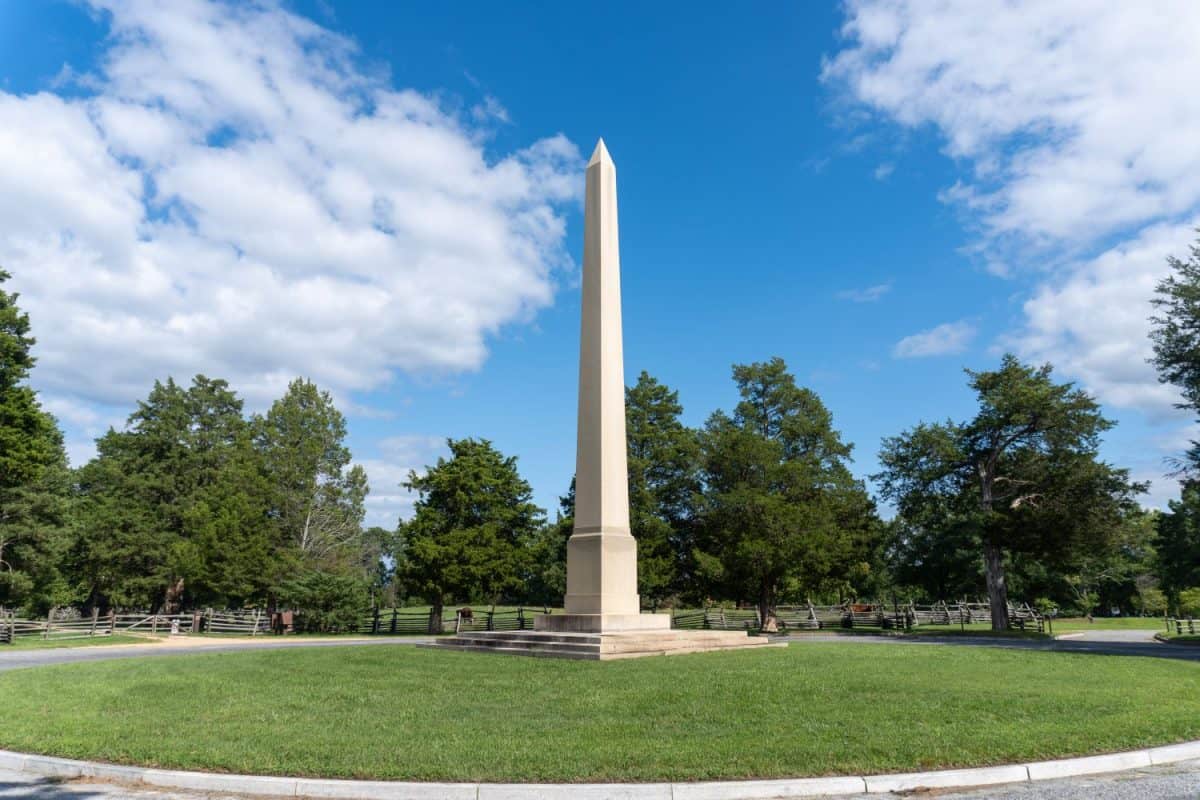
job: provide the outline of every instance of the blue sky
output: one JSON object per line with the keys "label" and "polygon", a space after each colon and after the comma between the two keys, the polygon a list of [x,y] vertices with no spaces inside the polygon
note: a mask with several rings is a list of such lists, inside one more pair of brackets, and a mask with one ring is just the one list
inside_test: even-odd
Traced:
{"label": "blue sky", "polygon": [[[1108,458],[1157,483],[1149,504],[1175,494],[1162,460],[1181,449],[1191,430],[1144,362],[1147,298],[1168,254],[1185,255],[1200,202],[1200,164],[1192,154],[1200,111],[1186,86],[1148,90],[1151,76],[1197,74],[1160,40],[1200,30],[1194,6],[1162,4],[1154,16],[1130,6],[1092,14],[1068,4],[936,6],[900,3],[697,5],[611,3],[598,10],[569,4],[486,5],[301,2],[247,9],[199,2],[136,5],[37,1],[0,5],[0,197],[0,260],[12,273],[40,340],[34,383],[63,423],[74,460],[88,457],[91,438],[126,415],[156,377],[225,376],[259,409],[296,373],[312,376],[350,410],[351,447],[373,477],[372,521],[388,523],[408,507],[395,482],[436,455],[444,437],[483,436],[518,458],[540,504],[553,510],[573,471],[583,163],[600,135],[618,164],[627,380],[645,370],[679,391],[689,424],[736,402],[729,366],[779,355],[830,407],[864,477],[875,469],[879,440],[923,420],[969,415],[962,368],[990,368],[1006,348],[1055,366],[1096,393],[1120,425],[1104,446]],[[1131,45],[1120,31],[1140,31],[1156,47]]]}

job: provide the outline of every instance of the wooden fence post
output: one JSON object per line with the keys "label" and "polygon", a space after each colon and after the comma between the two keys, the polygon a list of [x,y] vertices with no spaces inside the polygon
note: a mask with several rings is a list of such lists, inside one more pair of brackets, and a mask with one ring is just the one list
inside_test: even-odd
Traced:
{"label": "wooden fence post", "polygon": [[48,613],[46,626],[43,632],[43,640],[48,640],[52,627],[54,608],[52,607]]}
{"label": "wooden fence post", "polygon": [[94,607],[93,610],[92,619],[89,636],[95,638],[98,621],[98,607]]}
{"label": "wooden fence post", "polygon": [[109,629],[110,635],[114,635],[116,627],[116,616],[114,608],[110,608],[109,617]]}
{"label": "wooden fence post", "polygon": [[397,634],[398,622],[398,609],[393,606],[392,613],[392,617],[390,625],[390,634]]}

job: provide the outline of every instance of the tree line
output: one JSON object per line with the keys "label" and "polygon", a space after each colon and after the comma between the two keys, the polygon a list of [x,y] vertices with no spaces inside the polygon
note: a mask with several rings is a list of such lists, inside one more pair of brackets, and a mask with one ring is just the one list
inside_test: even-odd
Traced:
{"label": "tree line", "polygon": [[[865,484],[850,472],[852,452],[817,393],[799,385],[781,358],[732,367],[739,403],[713,413],[696,429],[684,424],[679,394],[644,371],[626,394],[631,529],[638,542],[639,592],[649,607],[727,602],[756,605],[765,617],[780,603],[856,598],[941,599],[987,595],[996,627],[1004,627],[1010,595],[1081,613],[1117,608],[1124,613],[1200,612],[1200,444],[1179,459],[1180,497],[1166,512],[1147,511],[1138,502],[1146,487],[1098,455],[1102,435],[1113,425],[1090,394],[1056,378],[1050,365],[1029,365],[1008,354],[994,370],[966,372],[978,406],[971,419],[921,423],[883,441],[874,483],[893,516],[884,520]],[[340,625],[371,604],[560,603],[565,589],[565,553],[575,507],[571,480],[552,518],[536,504],[516,461],[484,438],[451,439],[446,454],[403,484],[415,497],[414,514],[388,529],[363,525],[367,478],[345,445],[346,422],[328,393],[298,378],[264,414],[248,414],[228,382],[199,375],[188,385],[157,381],[123,426],[100,437],[92,461],[70,470],[57,424],[27,383],[33,365],[31,325],[0,273],[0,605],[40,613],[53,606],[174,608],[204,606],[301,607],[325,625]],[[1158,288],[1153,338],[1159,374],[1183,390],[1185,408],[1200,410],[1200,249],[1187,260],[1171,259],[1172,274]]]}

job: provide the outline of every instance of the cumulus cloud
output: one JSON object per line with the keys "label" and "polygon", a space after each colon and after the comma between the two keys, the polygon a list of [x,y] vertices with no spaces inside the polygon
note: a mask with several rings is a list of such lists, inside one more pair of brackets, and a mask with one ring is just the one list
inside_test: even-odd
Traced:
{"label": "cumulus cloud", "polygon": [[889,281],[888,283],[873,285],[865,288],[844,290],[837,293],[837,298],[858,303],[867,303],[876,302],[892,290],[892,285]]}
{"label": "cumulus cloud", "polygon": [[488,122],[508,120],[500,101],[485,97],[479,113],[460,114],[427,95],[393,86],[359,64],[354,42],[272,4],[239,5],[195,0],[148,2],[94,1],[111,30],[95,71],[70,93],[0,94],[0,256],[36,325],[39,363],[33,379],[53,409],[86,425],[106,407],[128,407],[157,378],[205,373],[226,378],[257,407],[280,395],[291,378],[303,374],[342,397],[384,386],[397,372],[438,373],[477,369],[487,357],[487,340],[507,325],[525,322],[554,299],[556,271],[572,267],[564,245],[566,207],[578,201],[581,156],[561,134],[538,140],[513,153],[488,153]]}
{"label": "cumulus cloud", "polygon": [[824,64],[824,79],[846,86],[855,98],[907,127],[933,123],[944,136],[949,155],[970,161],[975,171],[952,195],[977,212],[991,231],[1077,240],[1150,219],[1190,211],[1200,200],[1200,151],[1194,145],[1200,126],[1200,98],[1190,87],[1190,77],[1200,73],[1200,52],[1192,45],[1200,32],[1200,4],[1185,0],[1144,4],[1065,0],[1048,4],[1037,0],[984,0],[967,4],[944,0],[851,0],[843,32],[849,45]]}
{"label": "cumulus cloud", "polygon": [[1148,362],[1153,350],[1147,335],[1147,320],[1153,311],[1150,302],[1155,286],[1169,271],[1163,255],[1178,250],[1180,242],[1187,242],[1191,229],[1185,225],[1160,224],[1146,228],[1139,235],[1067,270],[1065,276],[1043,284],[1023,306],[1027,324],[1010,339],[1020,354],[1030,359],[1047,360],[1080,379],[1084,386],[1114,406],[1141,409],[1160,419],[1178,420],[1180,416],[1173,405],[1181,400],[1177,389],[1158,382],[1154,369]]}
{"label": "cumulus cloud", "polygon": [[843,29],[844,47],[824,63],[823,80],[877,116],[909,128],[931,127],[942,136],[946,153],[963,165],[962,177],[939,194],[980,226],[972,248],[992,275],[1033,281],[1022,320],[1004,344],[1030,358],[1048,359],[1096,392],[1104,403],[1137,409],[1159,420],[1170,417],[1175,393],[1159,383],[1147,363],[1148,301],[1169,254],[1185,254],[1200,208],[1200,98],[1187,83],[1200,69],[1200,52],[1190,44],[1200,33],[1200,5],[1188,0],[1167,0],[1151,5],[1069,0],[987,0],[966,4],[940,0],[849,0]]}
{"label": "cumulus cloud", "polygon": [[423,475],[426,467],[435,463],[439,456],[448,455],[444,438],[424,435],[401,435],[384,438],[377,443],[378,456],[360,460],[370,477],[371,491],[367,499],[367,524],[393,528],[398,520],[412,517],[415,495],[402,487],[412,471]]}
{"label": "cumulus cloud", "polygon": [[931,357],[959,353],[963,352],[974,338],[977,332],[973,325],[965,320],[942,324],[930,329],[903,338],[894,346],[893,354],[899,358]]}

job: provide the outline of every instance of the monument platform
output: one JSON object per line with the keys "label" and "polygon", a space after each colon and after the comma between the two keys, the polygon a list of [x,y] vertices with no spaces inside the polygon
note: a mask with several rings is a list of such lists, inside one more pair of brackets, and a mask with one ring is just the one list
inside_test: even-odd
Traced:
{"label": "monument platform", "polygon": [[435,649],[515,655],[601,661],[667,655],[786,646],[786,642],[774,642],[763,636],[752,636],[736,631],[686,630],[639,630],[597,633],[571,633],[536,630],[499,632],[464,632],[417,646]]}

